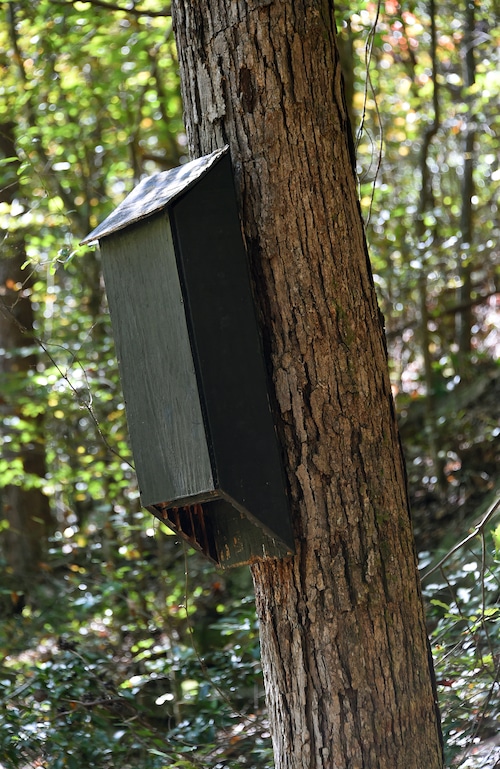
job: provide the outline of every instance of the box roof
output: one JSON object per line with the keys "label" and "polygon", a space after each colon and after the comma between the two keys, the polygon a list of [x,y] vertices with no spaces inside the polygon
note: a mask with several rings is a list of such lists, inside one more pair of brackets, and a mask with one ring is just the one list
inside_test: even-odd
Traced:
{"label": "box roof", "polygon": [[81,245],[87,244],[110,235],[158,212],[171,203],[197,181],[224,155],[228,152],[229,148],[227,144],[224,148],[217,150],[210,154],[186,163],[176,168],[155,174],[142,180],[110,215],[81,241]]}

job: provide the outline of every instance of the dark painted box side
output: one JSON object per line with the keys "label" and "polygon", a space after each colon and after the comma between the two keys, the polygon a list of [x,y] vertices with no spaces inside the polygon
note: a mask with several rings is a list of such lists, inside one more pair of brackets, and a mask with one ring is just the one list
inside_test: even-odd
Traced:
{"label": "dark painted box side", "polygon": [[268,397],[267,379],[251,289],[247,259],[243,244],[235,195],[230,158],[227,154],[183,196],[173,204],[170,214],[180,277],[186,302],[186,311],[195,366],[200,384],[202,407],[206,421],[216,485],[235,507],[245,513],[269,534],[280,539],[293,551],[293,537],[280,454]]}

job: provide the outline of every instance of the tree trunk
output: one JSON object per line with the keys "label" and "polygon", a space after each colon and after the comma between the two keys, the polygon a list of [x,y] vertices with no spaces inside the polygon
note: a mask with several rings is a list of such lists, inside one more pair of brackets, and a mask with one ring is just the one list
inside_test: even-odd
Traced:
{"label": "tree trunk", "polygon": [[[29,374],[36,366],[36,356],[32,348],[34,341],[32,335],[34,318],[30,295],[33,281],[28,270],[21,270],[26,258],[23,230],[15,230],[4,235],[0,260],[0,347],[5,351],[0,357],[0,414],[3,421],[10,422],[12,426],[1,430],[0,438],[15,436],[16,431],[31,434],[22,440],[22,446],[11,449],[11,442],[4,442],[2,458],[11,463],[15,457],[21,457],[24,474],[38,479],[45,478],[45,448],[41,430],[41,417],[34,417],[24,414],[19,399],[20,395],[29,397]],[[1,538],[12,589],[21,592],[25,591],[34,572],[38,570],[52,525],[48,499],[40,490],[28,482],[23,485],[5,484],[0,477],[0,518],[6,521],[7,527],[2,533]],[[11,204],[20,195],[17,173],[19,164],[17,160],[8,164],[0,192],[0,202]],[[15,158],[14,123],[2,123],[0,127],[0,158]]]}
{"label": "tree trunk", "polygon": [[475,16],[475,6],[473,0],[466,0],[463,46],[465,103],[469,107],[465,117],[466,123],[464,145],[463,175],[461,182],[461,211],[460,218],[461,238],[459,256],[459,271],[461,279],[461,285],[458,291],[457,303],[464,307],[457,315],[458,346],[459,344],[458,372],[463,380],[471,377],[473,370],[471,364],[473,315],[472,306],[473,223],[473,210],[475,154],[474,149],[476,134],[474,108],[474,95],[470,92],[476,81],[475,47],[476,43]]}
{"label": "tree trunk", "polygon": [[276,398],[279,434],[288,478],[296,538],[295,557],[257,562],[252,566],[261,628],[261,649],[277,768],[435,769],[442,765],[440,737],[406,490],[405,472],[390,389],[383,329],[377,305],[357,197],[352,140],[345,106],[332,3],[318,0],[174,0],[172,10],[178,45],[187,132],[192,153],[199,155],[230,143],[262,331]]}

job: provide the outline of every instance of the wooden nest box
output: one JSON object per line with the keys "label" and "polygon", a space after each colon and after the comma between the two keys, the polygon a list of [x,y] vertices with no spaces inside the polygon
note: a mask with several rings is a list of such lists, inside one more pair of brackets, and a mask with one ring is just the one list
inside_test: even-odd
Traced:
{"label": "wooden nest box", "polygon": [[267,556],[280,557],[293,551],[293,539],[282,465],[268,394],[266,372],[255,314],[246,255],[241,234],[229,152],[225,149],[143,180],[115,211],[82,242],[99,241],[104,276],[142,505],[220,566],[231,566]]}

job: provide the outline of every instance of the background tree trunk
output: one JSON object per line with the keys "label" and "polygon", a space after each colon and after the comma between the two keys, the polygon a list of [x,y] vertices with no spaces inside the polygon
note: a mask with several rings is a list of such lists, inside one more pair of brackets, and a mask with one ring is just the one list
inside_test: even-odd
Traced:
{"label": "background tree trunk", "polygon": [[465,117],[466,124],[464,133],[463,172],[461,183],[461,203],[460,224],[461,232],[459,256],[459,272],[461,279],[461,285],[458,291],[457,303],[464,308],[457,315],[458,347],[459,347],[458,366],[459,373],[462,379],[466,379],[472,375],[471,361],[473,313],[472,304],[472,271],[474,247],[473,217],[474,175],[475,161],[476,117],[474,113],[474,94],[470,92],[476,81],[475,47],[476,43],[475,16],[475,6],[473,0],[466,0],[463,47],[464,72],[463,77],[465,95],[464,100],[469,110]]}
{"label": "background tree trunk", "polygon": [[191,150],[197,156],[230,142],[244,229],[279,416],[279,428],[293,507],[297,554],[290,559],[254,563],[253,572],[261,630],[262,656],[277,768],[324,767],[434,769],[442,765],[440,740],[408,505],[404,467],[390,391],[383,329],[377,305],[357,198],[352,139],[344,98],[332,3],[309,0],[247,0],[176,0],[172,6],[180,60],[186,124]]}
{"label": "background tree trunk", "polygon": [[[29,392],[28,374],[36,367],[36,355],[32,348],[34,341],[32,336],[34,316],[30,297],[32,282],[29,270],[22,270],[26,257],[23,229],[3,236],[2,251],[0,258],[0,354],[0,412],[2,419],[13,420],[9,432],[16,431],[16,420],[22,420],[25,425],[19,432],[30,432],[30,439],[24,439],[20,450],[11,450],[8,443],[2,447],[2,459],[9,461],[20,455],[25,474],[38,479],[44,478],[46,473],[44,441],[41,432],[41,418],[24,416],[19,399],[20,394],[26,397]],[[38,488],[6,483],[0,477],[0,516],[7,522],[7,527],[2,533],[2,544],[13,590],[25,592],[32,574],[38,570],[51,528],[51,516],[48,498]],[[18,170],[20,163],[16,160],[4,167],[4,173],[0,190],[0,202],[12,203],[19,195]],[[14,123],[2,123],[0,127],[0,158],[15,158]]]}

